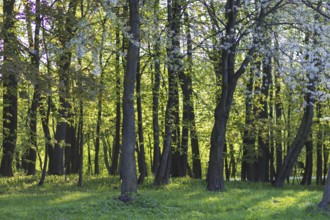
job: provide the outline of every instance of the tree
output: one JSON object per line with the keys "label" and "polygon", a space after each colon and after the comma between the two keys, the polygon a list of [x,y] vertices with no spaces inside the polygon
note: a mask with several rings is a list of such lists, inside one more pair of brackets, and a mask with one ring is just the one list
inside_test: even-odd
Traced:
{"label": "tree", "polygon": [[19,70],[19,63],[17,43],[15,33],[15,21],[16,21],[14,8],[15,4],[15,0],[4,0],[3,5],[4,21],[2,30],[3,38],[3,55],[2,76],[4,92],[3,95],[3,144],[2,142],[3,150],[3,154],[1,162],[0,172],[2,176],[13,176],[12,164],[15,150],[16,146],[17,134],[17,90]]}
{"label": "tree", "polygon": [[137,67],[139,55],[139,33],[140,29],[139,24],[140,17],[139,16],[139,0],[129,0],[129,20],[130,34],[132,34],[132,39],[130,39],[127,56],[127,68],[125,74],[124,82],[123,105],[123,119],[122,142],[122,152],[120,162],[120,175],[122,180],[121,189],[121,196],[137,192],[137,182],[136,169],[135,158],[134,154],[136,141],[135,140],[135,123],[134,98],[134,90],[136,78],[137,71]]}

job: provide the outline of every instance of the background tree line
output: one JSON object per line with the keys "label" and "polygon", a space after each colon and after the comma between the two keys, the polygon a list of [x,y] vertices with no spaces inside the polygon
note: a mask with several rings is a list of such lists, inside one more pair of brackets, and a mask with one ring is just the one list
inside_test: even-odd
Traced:
{"label": "background tree line", "polygon": [[297,168],[297,160],[304,163],[304,173],[301,183],[309,185],[315,175],[317,185],[325,182],[329,152],[329,33],[329,2],[310,0],[243,1],[237,0],[218,1],[206,0],[195,1],[169,0],[138,1],[40,0],[31,1],[5,0],[1,4],[1,57],[2,127],[1,176],[13,176],[15,170],[23,170],[28,175],[35,175],[37,170],[42,172],[41,185],[47,173],[53,175],[79,173],[79,184],[82,184],[83,173],[120,175],[122,180],[122,193],[135,192],[146,176],[154,175],[154,184],[159,185],[168,183],[171,177],[182,177],[188,175],[193,178],[206,177],[208,190],[219,191],[224,189],[226,180],[233,178],[251,181],[271,182],[276,186],[283,186],[284,182]]}

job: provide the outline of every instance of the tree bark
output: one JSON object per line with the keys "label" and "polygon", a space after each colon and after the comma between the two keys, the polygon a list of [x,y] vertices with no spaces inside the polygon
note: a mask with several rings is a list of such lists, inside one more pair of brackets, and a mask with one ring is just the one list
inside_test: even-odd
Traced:
{"label": "tree bark", "polygon": [[136,78],[139,49],[139,31],[140,33],[139,24],[139,0],[129,0],[129,19],[130,33],[134,36],[129,43],[127,58],[127,69],[125,73],[124,83],[123,106],[123,112],[122,149],[120,169],[120,173],[122,181],[121,188],[121,195],[125,195],[129,193],[137,193],[137,183],[136,168],[134,152],[135,152],[135,122],[134,99],[134,90]]}
{"label": "tree bark", "polygon": [[330,167],[329,165],[328,170],[327,179],[324,187],[324,191],[322,199],[318,205],[318,207],[324,210],[328,210],[328,206],[330,203]]}
{"label": "tree bark", "polygon": [[301,183],[301,185],[311,185],[312,178],[313,164],[313,143],[312,132],[312,128],[309,133],[309,135],[308,139],[305,144],[306,148],[306,152],[305,167],[303,177]]}
{"label": "tree bark", "polygon": [[[111,165],[110,174],[113,175],[118,174],[118,160],[121,147],[120,137],[121,133],[121,95],[120,63],[120,54],[116,52],[115,63],[116,85],[116,114],[115,129],[115,133],[112,151]],[[119,28],[116,28],[116,48],[120,49],[120,35]],[[123,53],[126,49],[126,43],[127,39],[123,38],[123,48],[122,46]],[[123,57],[123,66],[125,70],[126,66],[126,65]],[[126,7],[124,7],[124,17],[126,14]],[[116,13],[119,14],[119,12],[117,9]]]}
{"label": "tree bark", "polygon": [[4,90],[3,97],[3,116],[2,120],[3,122],[3,138],[2,147],[3,151],[0,170],[0,175],[9,177],[13,175],[12,164],[15,150],[16,146],[17,134],[17,87],[18,83],[17,78],[19,70],[16,66],[19,61],[17,54],[17,48],[14,23],[15,25],[15,11],[14,13],[15,0],[3,0],[3,11],[4,15],[3,20],[3,54],[4,52],[3,61],[2,73],[3,89]]}
{"label": "tree bark", "polygon": [[159,98],[160,80],[161,76],[160,63],[160,35],[158,30],[159,16],[159,0],[156,0],[153,7],[154,7],[154,24],[157,29],[155,30],[155,34],[154,39],[155,37],[156,41],[154,45],[154,78],[152,92],[153,101],[152,102],[152,112],[153,134],[153,139],[154,143],[153,148],[153,152],[152,171],[154,175],[156,175],[157,169],[160,163],[160,139],[159,116]]}
{"label": "tree bark", "polygon": [[143,184],[145,178],[147,174],[147,171],[145,157],[144,141],[143,128],[142,108],[141,85],[141,75],[142,73],[140,69],[140,60],[139,60],[137,65],[136,82],[137,105],[138,125],[138,164],[140,175],[139,173],[138,182],[139,185]]}
{"label": "tree bark", "polygon": [[315,79],[309,79],[308,85],[307,87],[308,91],[305,95],[305,99],[306,105],[304,108],[304,113],[301,120],[300,125],[297,132],[294,140],[289,148],[280,171],[277,175],[273,184],[274,186],[278,187],[282,187],[286,179],[290,174],[293,167],[296,162],[299,155],[303,146],[304,146],[308,136],[312,123],[315,99],[314,95],[312,94],[315,90],[316,84]]}

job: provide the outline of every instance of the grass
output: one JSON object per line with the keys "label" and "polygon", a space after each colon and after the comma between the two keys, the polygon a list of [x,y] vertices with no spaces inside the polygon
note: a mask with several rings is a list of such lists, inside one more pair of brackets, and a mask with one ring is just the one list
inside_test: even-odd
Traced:
{"label": "grass", "polygon": [[83,188],[76,186],[77,176],[69,176],[65,181],[63,177],[47,177],[45,185],[41,187],[37,186],[38,178],[19,175],[12,178],[0,178],[0,219],[94,219],[215,219],[330,219],[330,214],[317,209],[317,204],[322,198],[322,187],[313,186],[305,187],[298,185],[287,185],[282,189],[273,188],[270,184],[242,182],[235,181],[226,183],[227,191],[218,193],[205,191],[205,181],[186,178],[172,180],[171,184],[156,189],[152,184],[153,178],[147,179],[144,185],[140,187],[133,202],[125,204],[117,199],[120,193],[120,183],[117,177],[85,177]]}

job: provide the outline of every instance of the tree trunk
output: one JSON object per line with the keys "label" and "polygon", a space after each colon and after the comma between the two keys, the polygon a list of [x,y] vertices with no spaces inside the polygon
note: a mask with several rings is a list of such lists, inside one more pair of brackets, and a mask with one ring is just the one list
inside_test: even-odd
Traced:
{"label": "tree trunk", "polygon": [[329,165],[328,170],[327,179],[324,187],[324,191],[323,196],[321,201],[318,205],[318,207],[324,210],[328,210],[328,206],[330,203],[330,167]]}
{"label": "tree trunk", "polygon": [[137,67],[136,80],[136,84],[137,104],[138,124],[138,164],[140,175],[139,173],[138,182],[139,185],[143,184],[145,177],[147,174],[146,164],[145,157],[144,141],[143,128],[142,108],[141,87],[141,76],[142,72],[140,70],[140,61],[138,61]]}
{"label": "tree trunk", "polygon": [[303,146],[304,146],[307,139],[310,128],[312,124],[313,115],[315,99],[314,95],[312,94],[315,90],[316,85],[315,79],[309,79],[308,85],[307,87],[308,91],[305,95],[306,106],[304,108],[304,113],[294,140],[289,148],[280,171],[277,175],[273,185],[277,187],[282,187],[286,179],[290,174],[293,167],[296,162],[299,155]]}
{"label": "tree trunk", "polygon": [[32,36],[32,31],[31,10],[31,6],[29,3],[25,5],[27,26],[28,33],[29,45],[32,50],[33,47],[34,53],[30,53],[31,60],[31,64],[32,74],[35,81],[33,82],[34,86],[34,91],[31,106],[28,111],[29,127],[30,134],[28,148],[28,152],[26,160],[27,160],[27,175],[34,175],[36,171],[36,161],[37,139],[37,108],[39,104],[40,95],[39,88],[39,58],[40,28],[41,24],[40,9],[40,0],[36,0],[35,11],[36,16],[35,19],[35,23],[34,36]]}
{"label": "tree trunk", "polygon": [[153,141],[154,143],[153,148],[153,152],[152,171],[154,175],[156,175],[157,169],[160,163],[160,139],[159,116],[159,94],[161,74],[160,65],[160,34],[158,29],[159,21],[159,0],[156,0],[153,5],[154,9],[154,26],[158,28],[155,31],[154,39],[156,39],[156,43],[154,45],[154,76],[152,92],[153,101],[152,102],[152,112],[153,134]]}
{"label": "tree trunk", "polygon": [[317,159],[316,166],[317,164],[316,171],[316,181],[317,185],[323,184],[322,183],[322,170],[323,166],[322,155],[323,137],[323,128],[321,123],[320,120],[322,117],[322,110],[320,102],[317,102],[316,106],[317,116],[318,129],[317,132],[316,149]]}
{"label": "tree trunk", "polygon": [[[62,44],[64,51],[60,56],[59,61],[59,99],[60,106],[59,113],[61,120],[57,123],[55,137],[55,144],[53,152],[53,157],[49,158],[53,160],[50,164],[49,171],[50,174],[62,175],[64,172],[63,165],[64,149],[66,137],[66,131],[68,124],[66,121],[70,115],[70,111],[71,107],[68,101],[70,92],[70,83],[69,72],[71,61],[72,52],[66,48],[66,43],[72,39],[74,34],[73,29],[77,4],[77,0],[71,0],[68,5],[68,9],[65,15],[66,18],[64,24],[59,24],[59,30],[66,34],[60,35],[60,40]],[[62,16],[62,14],[59,15]]]}
{"label": "tree trunk", "polygon": [[[259,68],[257,68],[251,65],[250,70],[249,80],[247,84],[246,92],[245,97],[245,123],[243,141],[243,152],[241,178],[242,181],[256,181],[256,157],[257,159],[255,148],[255,135],[253,125],[254,118],[253,109],[253,99],[254,95],[253,93],[253,89],[255,70]],[[257,67],[260,66],[256,62]]]}
{"label": "tree trunk", "polygon": [[313,142],[312,135],[312,131],[311,129],[309,135],[308,139],[305,144],[306,148],[306,152],[305,167],[302,182],[301,180],[301,185],[310,185],[312,180],[313,161]]}
{"label": "tree trunk", "polygon": [[134,152],[135,152],[135,123],[134,98],[134,90],[136,78],[137,69],[137,65],[139,57],[139,30],[139,0],[129,0],[129,20],[130,32],[133,36],[129,44],[127,56],[127,69],[125,73],[124,83],[123,106],[123,126],[122,143],[123,143],[120,163],[120,173],[122,181],[121,188],[121,195],[125,195],[129,193],[137,193],[137,183],[136,168]]}
{"label": "tree trunk", "polygon": [[17,85],[18,83],[17,78],[19,70],[15,67],[19,61],[17,54],[17,48],[14,23],[16,19],[14,10],[15,0],[3,0],[3,11],[4,15],[3,20],[3,63],[2,67],[3,97],[3,119],[2,117],[3,125],[3,140],[2,147],[3,151],[0,170],[0,175],[9,177],[13,175],[12,164],[15,150],[16,146],[17,134]]}
{"label": "tree trunk", "polygon": [[269,143],[269,130],[267,129],[268,125],[268,105],[267,101],[269,92],[269,86],[271,82],[271,72],[272,70],[271,65],[272,59],[269,57],[263,59],[263,71],[261,91],[261,103],[260,101],[261,109],[258,118],[261,123],[261,130],[259,131],[258,138],[259,151],[258,154],[258,171],[259,181],[264,182],[268,182],[269,180],[270,156]]}
{"label": "tree trunk", "polygon": [[[112,151],[111,166],[110,175],[114,175],[118,174],[118,160],[121,147],[120,137],[121,131],[121,95],[120,97],[121,92],[120,67],[120,54],[116,52],[115,63],[116,85],[116,114],[115,129],[115,133]],[[120,37],[119,28],[116,28],[116,48],[120,49]],[[126,49],[126,43],[127,39],[123,38],[123,49],[122,47],[123,53]],[[124,8],[124,17],[127,13],[126,10],[127,10],[125,6]],[[125,70],[126,65],[123,57],[123,66]],[[117,14],[119,14],[119,12],[117,9]]]}

